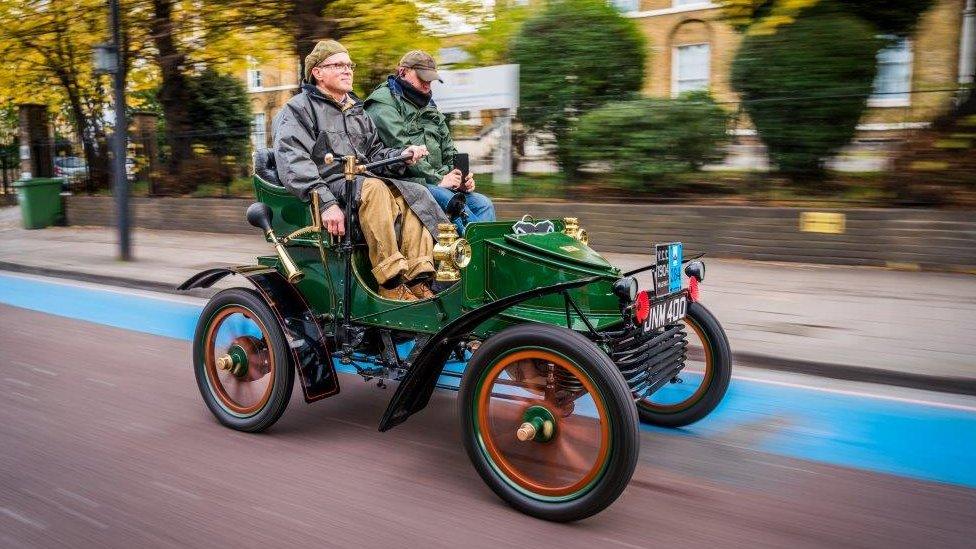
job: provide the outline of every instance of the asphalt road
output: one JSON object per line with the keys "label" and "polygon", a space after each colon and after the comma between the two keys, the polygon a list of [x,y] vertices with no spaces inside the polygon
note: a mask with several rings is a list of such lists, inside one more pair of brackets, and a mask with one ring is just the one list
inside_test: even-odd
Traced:
{"label": "asphalt road", "polygon": [[282,547],[286,546],[427,547],[432,546],[659,547],[970,547],[976,533],[976,490],[780,457],[748,449],[738,434],[711,438],[642,432],[641,460],[628,490],[606,512],[570,526],[546,523],[516,513],[495,497],[474,472],[459,443],[453,392],[438,392],[427,409],[388,434],[376,432],[376,425],[392,389],[381,390],[346,376],[339,396],[309,406],[295,390],[289,410],[269,432],[257,435],[241,434],[219,426],[202,404],[189,365],[189,343],[0,305],[0,547]]}

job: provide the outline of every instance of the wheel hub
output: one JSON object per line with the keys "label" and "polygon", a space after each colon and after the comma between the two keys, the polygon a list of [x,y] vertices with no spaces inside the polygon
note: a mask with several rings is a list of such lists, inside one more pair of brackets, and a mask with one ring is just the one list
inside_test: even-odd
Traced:
{"label": "wheel hub", "polygon": [[555,419],[550,411],[546,407],[536,405],[528,408],[523,415],[523,421],[516,431],[516,436],[519,441],[526,442],[530,441],[543,442],[549,442],[555,437],[556,431],[556,424]]}
{"label": "wheel hub", "polygon": [[244,377],[248,370],[248,352],[240,344],[235,343],[228,349],[228,353],[216,359],[216,364],[218,368],[228,371],[235,376],[239,378]]}

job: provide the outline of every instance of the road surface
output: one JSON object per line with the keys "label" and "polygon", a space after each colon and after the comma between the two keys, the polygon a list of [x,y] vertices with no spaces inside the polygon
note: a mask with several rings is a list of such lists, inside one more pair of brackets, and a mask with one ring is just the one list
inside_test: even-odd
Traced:
{"label": "road surface", "polygon": [[[734,429],[692,429],[677,433],[642,429],[640,462],[629,488],[611,508],[587,521],[566,525],[546,523],[516,513],[495,497],[472,469],[459,442],[454,392],[438,391],[427,409],[386,434],[375,429],[392,389],[381,390],[352,376],[343,376],[341,395],[307,406],[297,389],[283,418],[266,434],[243,434],[221,427],[203,406],[189,364],[190,342],[0,304],[0,543],[1,547],[283,547],[287,546],[396,547],[460,546],[473,547],[541,546],[546,547],[967,547],[976,536],[976,490],[969,481],[943,483],[790,457],[757,449],[757,441],[779,427],[776,414],[767,414]],[[972,430],[947,434],[964,437]]]}

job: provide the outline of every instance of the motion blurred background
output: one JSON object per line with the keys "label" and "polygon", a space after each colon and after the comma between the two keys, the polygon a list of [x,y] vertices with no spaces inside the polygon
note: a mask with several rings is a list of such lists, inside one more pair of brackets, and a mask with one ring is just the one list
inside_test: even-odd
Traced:
{"label": "motion blurred background", "polygon": [[[0,546],[89,546],[302,543],[319,540],[324,508],[338,545],[521,544],[528,532],[544,532],[561,545],[620,544],[630,546],[669,545],[966,546],[976,533],[976,357],[970,341],[976,330],[976,2],[972,0],[391,0],[121,0],[121,43],[127,129],[125,169],[134,235],[133,261],[118,261],[111,146],[115,122],[111,77],[95,70],[95,48],[111,39],[109,11],[103,0],[0,0],[0,370],[4,400],[0,405]],[[648,264],[654,243],[683,241],[687,255],[704,252],[709,269],[701,294],[729,332],[738,372],[730,397],[714,417],[677,434],[642,431],[642,460],[632,486],[618,504],[577,530],[535,523],[496,504],[487,492],[469,493],[475,477],[458,449],[451,405],[442,402],[390,440],[371,431],[387,394],[350,389],[357,396],[318,407],[293,406],[269,436],[243,438],[219,429],[202,408],[187,364],[191,331],[204,296],[172,297],[172,287],[212,262],[249,263],[268,248],[241,214],[254,197],[251,180],[253,152],[270,144],[272,118],[299,89],[303,58],[324,38],[336,38],[350,49],[360,98],[384,82],[404,52],[421,48],[434,54],[445,80],[433,90],[460,152],[469,152],[479,191],[493,198],[500,219],[578,217],[596,249],[624,268]],[[16,199],[31,181],[55,186],[38,210],[23,209]],[[232,453],[263,473],[239,483],[219,466]],[[303,451],[315,454],[342,474],[320,473]],[[148,382],[141,365],[161,363],[172,366]],[[420,467],[432,461],[446,472],[438,477]],[[352,454],[369,466],[339,466]]]}

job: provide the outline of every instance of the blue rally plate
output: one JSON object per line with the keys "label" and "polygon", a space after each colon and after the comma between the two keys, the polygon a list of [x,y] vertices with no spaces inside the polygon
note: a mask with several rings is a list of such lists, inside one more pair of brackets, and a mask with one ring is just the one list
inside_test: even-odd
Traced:
{"label": "blue rally plate", "polygon": [[678,242],[655,245],[654,291],[652,295],[659,297],[681,291],[681,268],[683,257],[683,244]]}

